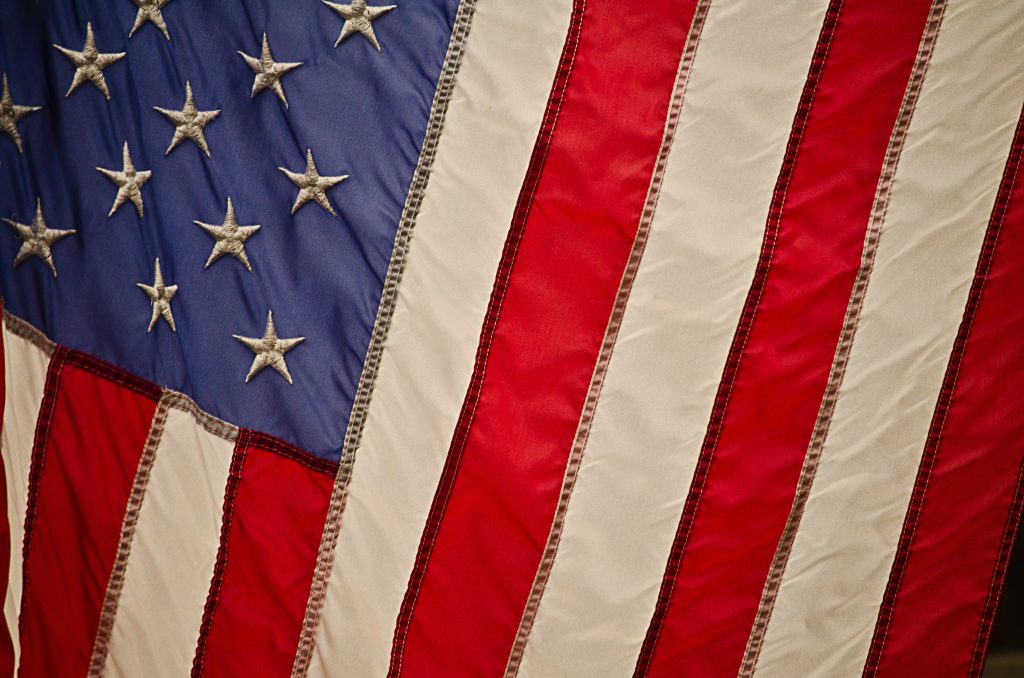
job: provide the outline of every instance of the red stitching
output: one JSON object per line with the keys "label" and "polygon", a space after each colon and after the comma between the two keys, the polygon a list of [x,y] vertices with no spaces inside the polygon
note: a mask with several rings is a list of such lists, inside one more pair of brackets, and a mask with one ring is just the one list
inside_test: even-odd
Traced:
{"label": "red stitching", "polygon": [[803,137],[842,9],[843,0],[831,0],[821,29],[795,116],[768,215],[763,242],[755,272],[730,349],[694,474],[670,553],[655,608],[635,667],[634,678],[646,676],[649,670],[679,574],[690,534],[694,525],[722,429],[731,396],[771,268],[788,190],[793,176]]}
{"label": "red stitching", "polygon": [[866,678],[875,675],[878,671],[902,582],[926,500],[929,482],[940,452],[942,437],[969,339],[989,274],[1024,152],[1024,110],[1022,110],[979,258],[965,310],[949,360],[919,469],[898,544],[897,551],[878,616],[863,674]]}
{"label": "red stitching", "polygon": [[289,460],[294,461],[314,471],[329,475],[333,478],[337,471],[339,466],[338,462],[314,456],[314,455],[271,435],[256,431],[244,429],[248,436],[248,446],[274,453]]}
{"label": "red stitching", "polygon": [[67,354],[67,363],[89,372],[104,379],[121,385],[155,401],[159,399],[162,394],[162,388],[154,383],[145,380],[107,362],[80,351],[64,347],[64,350]]}
{"label": "red stitching", "polygon": [[243,468],[250,441],[251,432],[242,429],[234,449],[225,490],[221,532],[216,560],[198,638],[191,674],[192,678],[199,678],[202,674],[205,658],[205,649],[212,626],[228,561],[229,539],[234,510],[234,503],[242,477]]}
{"label": "red stitching", "polygon": [[540,180],[574,65],[582,29],[586,0],[574,0],[573,10],[567,35],[539,134],[535,145],[503,250],[482,330],[472,377],[448,454],[419,545],[414,566],[397,620],[387,678],[396,678],[401,672],[406,639],[428,564],[452,490],[480,397],[489,354],[519,246]]}

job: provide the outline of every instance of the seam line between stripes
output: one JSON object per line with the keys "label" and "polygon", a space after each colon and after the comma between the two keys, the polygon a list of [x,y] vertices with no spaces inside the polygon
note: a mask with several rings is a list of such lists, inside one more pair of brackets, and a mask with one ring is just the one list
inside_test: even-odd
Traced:
{"label": "seam line between stripes", "polygon": [[115,559],[107,583],[87,675],[91,678],[103,676],[109,651],[112,632],[124,584],[127,565],[141,509],[165,426],[170,404],[170,393],[165,393],[161,398],[154,413],[148,437],[137,467],[123,519]]}
{"label": "seam line between stripes", "polygon": [[308,673],[312,657],[316,633],[325,600],[327,583],[332,569],[351,477],[378,374],[383,352],[397,304],[398,294],[406,266],[411,239],[430,177],[471,26],[477,0],[461,0],[454,22],[452,33],[433,99],[421,152],[400,221],[380,303],[349,418],[337,473],[331,495],[292,671],[292,678],[302,678]]}
{"label": "seam line between stripes", "polygon": [[518,674],[527,644],[558,550],[568,507],[588,440],[607,370],[618,337],[625,311],[645,248],[660,194],[669,155],[674,141],[689,75],[711,0],[699,0],[695,9],[689,33],[678,66],[661,145],[641,219],[608,323],[564,477],[558,504],[542,557],[517,632],[505,670],[505,678],[515,678]]}
{"label": "seam line between stripes", "polygon": [[1024,145],[1024,110],[1019,118],[1004,173],[985,236],[965,310],[948,363],[912,494],[903,525],[897,550],[878,615],[870,649],[863,672],[865,678],[875,675],[878,671],[903,578],[923,512],[931,477],[941,449],[941,444],[948,416],[957,387],[960,372],[978,311],[990,273],[1012,193],[1016,184]]}
{"label": "seam line between stripes", "polygon": [[56,345],[40,331],[30,324],[4,308],[3,311],[3,320],[6,327],[12,334],[28,341],[44,352],[47,357],[52,357],[56,349]]}
{"label": "seam line between stripes", "polygon": [[396,622],[388,678],[395,678],[401,674],[406,639],[435,541],[454,485],[463,452],[479,401],[491,347],[523,233],[546,162],[577,55],[586,7],[586,0],[574,0],[568,32],[538,135],[503,250],[482,328],[472,377],[421,538],[408,586]]}
{"label": "seam line between stripes", "polygon": [[792,507],[771,565],[752,630],[748,640],[738,678],[750,678],[755,672],[782,581],[818,468],[856,333],[888,209],[894,178],[905,143],[909,126],[918,102],[945,13],[946,0],[933,0],[904,98],[887,148],[866,234],[860,264],[848,304],[827,384],[798,481]]}

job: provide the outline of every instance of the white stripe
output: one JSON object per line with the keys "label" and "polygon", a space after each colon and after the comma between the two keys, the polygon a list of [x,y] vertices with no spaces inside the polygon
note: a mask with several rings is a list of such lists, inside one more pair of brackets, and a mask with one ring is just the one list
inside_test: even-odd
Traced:
{"label": "white stripe", "polygon": [[572,498],[569,503],[561,544],[525,653],[520,676],[631,676],[653,610],[666,561],[710,416],[716,391],[757,260],[774,186],[827,4],[826,0],[776,0],[772,2],[712,2],[695,59],[657,213],[613,353]]}
{"label": "white stripe", "polygon": [[4,325],[2,332],[4,363],[5,397],[0,443],[6,480],[7,509],[10,531],[10,567],[4,604],[4,617],[13,641],[15,665],[17,669],[20,653],[18,624],[22,587],[22,548],[28,488],[28,478],[37,418],[42,400],[49,357],[39,348],[27,340],[13,334]]}
{"label": "white stripe", "polygon": [[234,443],[202,429],[192,414],[173,407],[169,411],[139,515],[111,637],[105,676],[189,676],[219,542],[224,492]]}
{"label": "white stripe", "polygon": [[335,674],[340,666],[348,676],[381,676],[387,671],[394,627],[426,517],[472,372],[476,346],[503,245],[541,121],[568,26],[571,0],[518,0],[514,2],[480,2],[476,11],[424,202],[413,233],[410,253],[356,463],[316,640],[310,675]]}
{"label": "white stripe", "polygon": [[757,676],[857,676],[861,674],[946,366],[960,320],[1024,94],[1024,16],[1018,3],[995,3],[984,0],[953,0],[949,5],[900,162],[860,322],[818,470],[765,637]]}

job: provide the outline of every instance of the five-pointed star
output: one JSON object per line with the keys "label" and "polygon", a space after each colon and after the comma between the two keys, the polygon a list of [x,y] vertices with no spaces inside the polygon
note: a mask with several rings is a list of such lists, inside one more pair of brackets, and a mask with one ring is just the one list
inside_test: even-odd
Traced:
{"label": "five-pointed star", "polygon": [[345,19],[340,35],[335,43],[335,47],[354,33],[361,33],[380,53],[381,47],[376,37],[372,24],[374,20],[396,8],[396,5],[373,7],[367,6],[366,0],[353,0],[351,4],[341,4],[322,0],[326,5]]}
{"label": "five-pointed star", "polygon": [[282,339],[278,338],[272,315],[272,311],[268,311],[267,322],[265,332],[262,338],[251,338],[233,335],[235,339],[242,343],[255,353],[254,359],[249,372],[245,379],[246,384],[254,376],[268,366],[272,367],[292,385],[293,381],[288,369],[283,355],[305,340],[305,337]]}
{"label": "five-pointed star", "polygon": [[13,101],[9,90],[7,74],[3,72],[2,79],[2,94],[0,94],[0,129],[4,132],[14,141],[19,153],[23,153],[22,141],[16,125],[21,118],[31,113],[41,110],[40,106],[26,106],[16,105]]}
{"label": "five-pointed star", "polygon": [[66,94],[66,98],[86,81],[92,82],[103,94],[108,101],[111,97],[102,70],[127,55],[123,53],[98,53],[91,23],[87,23],[87,34],[85,44],[82,51],[76,51],[54,44],[53,46],[68,58],[76,68],[73,80]]}
{"label": "five-pointed star", "polygon": [[347,179],[350,175],[332,176],[320,176],[313,160],[311,149],[307,149],[307,160],[305,174],[292,172],[282,167],[278,168],[300,189],[290,213],[294,214],[301,206],[313,200],[333,216],[337,215],[326,194],[327,190]]}
{"label": "five-pointed star", "polygon": [[165,285],[160,266],[159,258],[156,258],[153,285],[148,285],[141,283],[136,284],[146,295],[152,304],[152,313],[147,332],[151,332],[160,318],[163,317],[172,330],[176,332],[175,324],[170,306],[171,301],[177,293],[177,285]]}
{"label": "five-pointed star", "polygon": [[252,98],[265,89],[270,88],[288,109],[288,103],[280,79],[286,74],[302,65],[304,62],[275,62],[272,57],[266,32],[263,37],[261,57],[256,58],[239,51],[238,52],[254,72],[255,76],[251,94]]}
{"label": "five-pointed star", "polygon": [[60,240],[75,233],[76,230],[61,230],[48,228],[41,207],[41,200],[37,199],[37,204],[35,214],[30,225],[17,223],[10,219],[2,219],[17,232],[23,243],[13,262],[15,267],[33,255],[43,260],[56,278],[57,273],[52,256],[51,245]]}
{"label": "five-pointed star", "polygon": [[261,225],[240,226],[237,221],[231,198],[228,196],[226,212],[223,224],[218,226],[205,223],[195,220],[195,224],[204,230],[216,240],[214,247],[204,267],[206,268],[226,254],[230,254],[242,263],[249,272],[253,271],[245,250],[245,242],[260,229]]}
{"label": "five-pointed star", "polygon": [[170,2],[170,0],[133,0],[138,10],[133,26],[129,33],[129,37],[132,37],[137,30],[147,22],[151,22],[157,26],[167,40],[170,40],[168,29],[161,12],[162,8]]}
{"label": "five-pointed star", "polygon": [[123,147],[123,169],[119,171],[106,169],[97,167],[96,169],[118,186],[118,191],[111,209],[108,215],[108,219],[124,204],[129,201],[134,205],[140,218],[144,215],[141,187],[150,179],[152,171],[137,171],[131,158],[128,144],[126,140]]}
{"label": "five-pointed star", "polygon": [[210,151],[204,135],[204,128],[220,114],[221,110],[199,111],[196,106],[190,84],[187,80],[185,102],[182,110],[176,111],[157,107],[153,108],[170,120],[176,127],[174,135],[165,153],[167,155],[184,140],[188,139],[193,141],[210,158]]}

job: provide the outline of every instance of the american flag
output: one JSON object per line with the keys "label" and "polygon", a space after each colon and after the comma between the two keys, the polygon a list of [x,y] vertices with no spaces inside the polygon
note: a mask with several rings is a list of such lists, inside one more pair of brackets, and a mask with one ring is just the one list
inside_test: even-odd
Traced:
{"label": "american flag", "polygon": [[1024,151],[1024,10],[1014,0],[705,0],[15,0],[0,3],[0,268],[5,532],[0,542],[4,596],[0,676],[661,677],[980,676],[1024,500],[1024,188],[1017,178]]}

